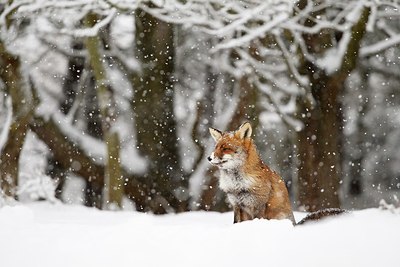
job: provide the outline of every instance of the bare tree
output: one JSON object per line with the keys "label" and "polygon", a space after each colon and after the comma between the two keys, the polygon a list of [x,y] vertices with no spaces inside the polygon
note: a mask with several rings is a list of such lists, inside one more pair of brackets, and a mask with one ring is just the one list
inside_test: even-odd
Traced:
{"label": "bare tree", "polygon": [[141,66],[140,72],[135,75],[133,83],[135,92],[132,103],[132,107],[134,111],[139,150],[143,153],[149,164],[149,168],[145,176],[147,186],[151,188],[150,203],[151,210],[157,213],[163,213],[171,209],[186,210],[186,204],[178,198],[179,192],[174,192],[182,189],[185,183],[180,166],[180,160],[178,154],[176,127],[176,122],[173,109],[174,101],[174,36],[173,25],[166,23],[139,9],[136,13],[136,31],[135,42],[136,54]]}
{"label": "bare tree", "polygon": [[[122,206],[123,184],[123,179],[121,171],[120,156],[120,141],[119,134],[112,127],[115,120],[115,103],[112,95],[112,91],[107,85],[107,71],[103,65],[104,59],[100,52],[100,41],[98,36],[92,36],[86,38],[85,44],[88,51],[90,63],[94,76],[96,85],[95,85],[100,112],[103,138],[107,148],[107,158],[105,166],[105,184],[104,188],[105,192],[105,206],[109,208]],[[89,13],[85,19],[86,26],[90,28],[95,26],[98,20],[98,16],[94,13]]]}
{"label": "bare tree", "polygon": [[[19,171],[19,158],[25,139],[29,125],[32,119],[32,116],[37,104],[34,96],[31,91],[29,82],[27,77],[22,74],[20,56],[9,51],[8,44],[4,38],[10,30],[13,22],[13,19],[5,5],[0,5],[0,15],[6,18],[4,22],[1,26],[2,36],[0,40],[0,78],[3,84],[3,92],[6,99],[6,107],[10,117],[8,123],[3,126],[1,145],[0,168],[0,193],[13,198],[17,198],[17,190]],[[11,6],[14,1],[9,1]]]}

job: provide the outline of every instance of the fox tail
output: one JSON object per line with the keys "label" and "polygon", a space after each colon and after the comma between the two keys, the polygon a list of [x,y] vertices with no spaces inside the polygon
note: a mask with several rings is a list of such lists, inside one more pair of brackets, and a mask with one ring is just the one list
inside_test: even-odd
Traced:
{"label": "fox tail", "polygon": [[328,209],[324,209],[313,212],[310,213],[296,224],[297,225],[301,225],[309,221],[317,221],[328,216],[336,216],[345,213],[349,212],[348,211],[338,208],[326,208]]}

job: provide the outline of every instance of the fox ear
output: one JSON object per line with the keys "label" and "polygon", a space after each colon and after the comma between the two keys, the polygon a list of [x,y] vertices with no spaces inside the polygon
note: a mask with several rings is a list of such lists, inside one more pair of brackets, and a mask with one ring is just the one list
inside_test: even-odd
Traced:
{"label": "fox ear", "polygon": [[246,122],[242,124],[236,132],[236,134],[238,134],[241,139],[250,138],[252,133],[252,128],[249,122]]}
{"label": "fox ear", "polygon": [[216,142],[222,137],[222,132],[218,130],[213,128],[209,128],[210,133],[213,138]]}

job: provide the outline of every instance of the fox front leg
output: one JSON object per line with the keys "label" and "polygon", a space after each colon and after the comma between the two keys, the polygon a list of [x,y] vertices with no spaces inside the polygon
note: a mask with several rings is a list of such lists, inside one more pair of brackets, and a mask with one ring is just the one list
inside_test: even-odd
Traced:
{"label": "fox front leg", "polygon": [[237,223],[249,220],[251,220],[254,218],[249,214],[244,210],[244,209],[239,206],[235,206],[234,209],[234,223]]}
{"label": "fox front leg", "polygon": [[239,206],[235,206],[234,209],[234,223],[238,223],[241,222],[241,210]]}
{"label": "fox front leg", "polygon": [[267,218],[266,215],[266,205],[259,205],[255,212],[256,216],[256,218],[262,219],[266,219]]}

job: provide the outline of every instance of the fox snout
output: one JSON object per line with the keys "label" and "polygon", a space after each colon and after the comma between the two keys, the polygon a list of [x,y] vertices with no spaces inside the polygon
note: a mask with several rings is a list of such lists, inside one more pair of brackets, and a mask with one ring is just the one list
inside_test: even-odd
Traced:
{"label": "fox snout", "polygon": [[218,167],[218,168],[223,169],[232,168],[234,164],[235,165],[237,164],[235,160],[232,156],[233,155],[224,154],[220,156],[216,155],[217,154],[213,152],[210,156],[207,157],[208,160],[210,164],[211,164]]}
{"label": "fox snout", "polygon": [[221,159],[218,157],[216,157],[214,152],[209,156],[207,157],[208,161],[212,164],[214,165],[218,165],[218,164],[222,163],[222,159]]}
{"label": "fox snout", "polygon": [[208,161],[212,164],[216,165],[220,163],[221,161],[221,159],[215,156],[215,155],[214,151],[210,156],[207,157]]}

